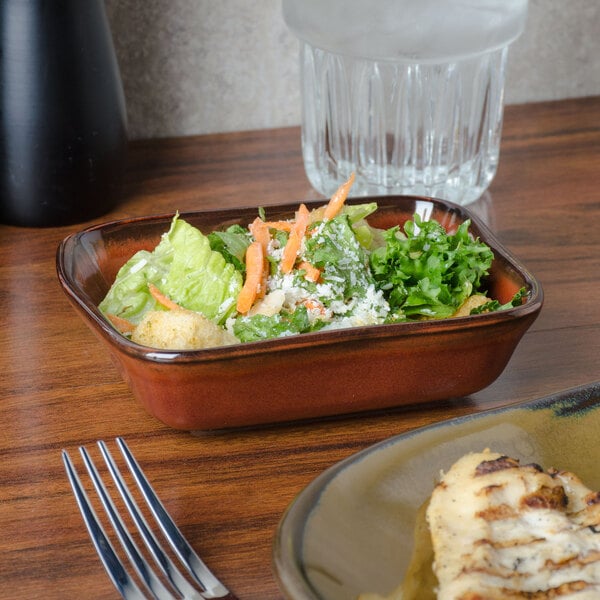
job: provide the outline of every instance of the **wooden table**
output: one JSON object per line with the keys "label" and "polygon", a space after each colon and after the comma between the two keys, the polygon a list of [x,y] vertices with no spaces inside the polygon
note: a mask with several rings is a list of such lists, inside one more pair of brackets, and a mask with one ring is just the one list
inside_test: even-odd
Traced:
{"label": "wooden table", "polygon": [[[341,459],[380,440],[435,421],[546,395],[600,379],[600,97],[507,107],[498,174],[485,198],[471,207],[487,220],[502,242],[536,274],[545,289],[545,305],[538,320],[522,340],[506,369],[494,384],[470,397],[425,406],[322,421],[195,435],[167,428],[142,411],[117,373],[106,353],[70,306],[57,283],[54,252],[62,238],[87,224],[51,229],[34,229],[0,226],[0,341],[2,374],[0,380],[0,598],[117,598],[116,594],[93,549],[71,493],[61,461],[61,448],[75,452],[78,445],[124,436],[188,539],[214,571],[242,600],[282,598],[271,570],[271,547],[275,529],[286,506],[317,474]],[[299,128],[133,142],[125,201],[102,220],[179,210],[268,204],[318,198],[306,180],[301,159]]]}

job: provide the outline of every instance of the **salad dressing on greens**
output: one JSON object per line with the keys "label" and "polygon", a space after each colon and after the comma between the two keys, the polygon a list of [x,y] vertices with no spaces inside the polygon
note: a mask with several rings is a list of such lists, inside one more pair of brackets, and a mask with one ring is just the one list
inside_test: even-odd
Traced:
{"label": "salad dressing on greens", "polygon": [[[469,220],[462,223],[454,233],[448,233],[436,220],[422,220],[417,214],[401,228],[397,226],[383,231],[369,225],[367,218],[378,209],[376,203],[349,205],[344,203],[353,181],[353,176],[334,194],[327,205],[310,211],[302,203],[292,220],[268,222],[263,212],[247,227],[236,225],[206,235],[176,215],[154,251],[139,251],[124,264],[99,308],[122,334],[130,335],[134,341],[160,348],[196,348],[259,340],[323,330],[425,319],[436,319],[501,309],[522,303],[523,289],[506,306],[486,297],[483,285],[493,260],[492,249],[469,233]],[[164,312],[176,312],[167,319]],[[146,335],[137,335],[142,327]]]}

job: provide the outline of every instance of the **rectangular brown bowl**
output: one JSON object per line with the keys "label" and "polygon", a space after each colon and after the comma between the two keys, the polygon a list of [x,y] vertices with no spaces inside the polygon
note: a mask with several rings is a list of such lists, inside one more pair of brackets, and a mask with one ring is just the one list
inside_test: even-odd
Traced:
{"label": "rectangular brown bowl", "polygon": [[[486,226],[464,208],[439,200],[405,195],[357,199],[348,203],[376,201],[380,208],[368,220],[374,226],[384,228],[402,224],[417,212],[439,221],[449,231],[471,218],[471,232],[492,247],[495,257],[487,284],[490,295],[504,304],[523,286],[530,294],[521,306],[498,312],[458,318],[372,326],[313,333],[203,350],[167,351],[140,346],[119,334],[105,319],[97,307],[114,280],[118,270],[138,249],[152,250],[169,227],[173,214],[129,219],[94,226],[66,238],[57,249],[57,272],[62,288],[81,317],[110,352],[115,363],[137,400],[154,416],[173,428],[192,430],[235,427],[373,410],[469,395],[491,384],[501,374],[523,334],[531,325],[542,307],[543,293],[538,281],[500,244]],[[180,214],[182,218],[206,233],[236,223],[247,225],[258,215],[256,207],[231,210],[204,211]],[[268,220],[291,218],[298,203],[265,208]],[[324,202],[308,203],[309,209]]]}

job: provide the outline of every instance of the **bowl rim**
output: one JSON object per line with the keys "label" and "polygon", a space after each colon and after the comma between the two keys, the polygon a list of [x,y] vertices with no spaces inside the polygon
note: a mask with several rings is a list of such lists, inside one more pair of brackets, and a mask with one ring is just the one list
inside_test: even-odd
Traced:
{"label": "bowl rim", "polygon": [[[499,321],[516,321],[541,310],[544,296],[542,286],[535,276],[498,240],[496,236],[482,220],[466,208],[445,200],[425,196],[402,195],[353,197],[348,199],[349,204],[370,202],[385,203],[409,201],[429,203],[445,212],[457,214],[463,221],[469,219],[478,231],[479,235],[492,250],[496,261],[500,255],[523,279],[529,286],[529,294],[524,304],[498,312],[440,319],[361,326],[306,333],[290,336],[195,350],[167,350],[152,348],[135,343],[118,332],[102,314],[95,303],[82,294],[67,265],[69,252],[83,238],[93,233],[111,229],[134,227],[139,224],[169,223],[177,213],[183,219],[194,219],[204,216],[210,216],[223,222],[240,219],[244,214],[259,210],[258,206],[180,212],[176,211],[150,215],[129,217],[95,224],[66,236],[60,243],[56,252],[56,268],[59,281],[64,292],[73,304],[88,317],[88,324],[112,345],[132,357],[163,363],[194,363],[297,350],[308,346],[313,347],[346,343],[358,339],[363,340],[434,335],[441,330],[445,332],[464,331],[472,329],[485,329],[488,324]],[[280,204],[264,205],[264,209],[290,213],[298,207],[299,202]],[[323,205],[324,199],[303,202],[310,208]]]}

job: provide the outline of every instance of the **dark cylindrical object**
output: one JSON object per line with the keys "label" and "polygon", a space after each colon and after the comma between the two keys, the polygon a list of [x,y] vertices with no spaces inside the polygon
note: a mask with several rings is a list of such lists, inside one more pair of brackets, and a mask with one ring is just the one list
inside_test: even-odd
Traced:
{"label": "dark cylindrical object", "polygon": [[103,0],[1,0],[0,12],[0,222],[26,226],[54,226],[83,221],[101,215],[114,207],[119,198],[127,144],[125,99]]}

